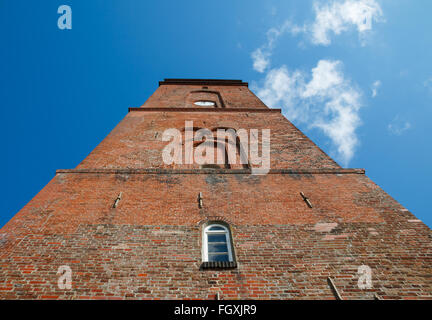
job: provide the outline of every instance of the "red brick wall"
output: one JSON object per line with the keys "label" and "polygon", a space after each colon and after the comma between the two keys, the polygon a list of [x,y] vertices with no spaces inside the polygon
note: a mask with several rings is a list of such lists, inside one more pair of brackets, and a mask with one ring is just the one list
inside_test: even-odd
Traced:
{"label": "red brick wall", "polygon": [[192,107],[189,100],[191,92],[203,90],[204,86],[209,89],[204,89],[213,92],[218,92],[223,102],[225,108],[256,108],[267,109],[263,102],[258,99],[246,86],[225,86],[191,85],[172,84],[174,85],[161,85],[150,98],[144,103],[142,107],[147,108],[157,107],[160,108],[177,108]]}
{"label": "red brick wall", "polygon": [[[271,168],[285,168],[289,169],[312,168],[340,168],[337,164],[278,112],[259,113],[255,112],[232,112],[228,113],[214,112],[159,112],[131,111],[104,140],[77,168],[160,168],[169,167],[162,162],[162,150],[168,143],[161,140],[164,130],[171,128],[184,129],[186,121],[193,121],[194,126],[211,129],[219,127],[227,127],[237,129],[264,129],[271,128],[271,149],[270,153],[271,161]],[[190,167],[186,165],[169,166],[178,169]]]}
{"label": "red brick wall", "polygon": [[[217,292],[222,298],[247,299],[335,299],[334,295],[327,282],[327,277],[332,277],[343,298],[372,299],[376,293],[383,299],[416,298],[432,298],[432,231],[371,181],[359,170],[343,170],[279,113],[264,112],[229,112],[132,111],[90,155],[74,170],[59,171],[48,185],[15,216],[0,232],[0,298],[108,298],[125,299],[148,298],[188,298],[213,299]],[[271,128],[271,173],[256,177],[245,170],[224,170],[214,171],[195,169],[181,171],[184,167],[169,168],[162,164],[161,151],[165,143],[160,140],[163,130],[173,127],[182,128],[186,119],[201,127],[226,126],[237,128]],[[200,270],[202,224],[214,220],[226,221],[231,228],[237,268],[230,270]],[[196,86],[162,85],[144,106],[161,107],[174,102],[182,108],[183,97]],[[253,94],[245,87],[226,86],[219,88],[227,106],[257,108]],[[367,264],[372,270],[372,289],[362,289],[357,286],[357,267]],[[66,264],[72,269],[72,290],[59,290],[57,269]],[[313,208],[307,207],[299,192],[309,197]],[[203,208],[198,208],[198,192],[203,193]],[[120,191],[123,195],[117,207],[112,207]]]}

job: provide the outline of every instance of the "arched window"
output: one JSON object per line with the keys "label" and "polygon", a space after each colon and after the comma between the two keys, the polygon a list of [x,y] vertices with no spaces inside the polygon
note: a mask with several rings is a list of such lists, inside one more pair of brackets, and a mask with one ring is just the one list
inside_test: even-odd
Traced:
{"label": "arched window", "polygon": [[224,102],[221,96],[221,94],[217,91],[203,90],[195,90],[188,93],[185,98],[185,107],[192,108],[202,107],[213,108],[225,108]]}
{"label": "arched window", "polygon": [[231,238],[229,229],[225,226],[221,224],[215,223],[209,225],[204,229],[203,236],[203,262],[234,262],[231,242]]}

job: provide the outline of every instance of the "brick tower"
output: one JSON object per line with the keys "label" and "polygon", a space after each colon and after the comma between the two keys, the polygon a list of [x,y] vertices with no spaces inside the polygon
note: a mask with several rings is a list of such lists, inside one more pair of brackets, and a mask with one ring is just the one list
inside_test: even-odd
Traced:
{"label": "brick tower", "polygon": [[[432,231],[370,180],[362,169],[343,169],[282,115],[279,109],[269,109],[248,88],[247,83],[237,80],[166,79],[140,108],[131,108],[125,118],[75,169],[57,170],[56,175],[0,232],[0,299],[41,299],[48,298],[185,299],[366,299],[432,298]],[[168,142],[163,140],[165,130],[173,127],[184,134],[186,121],[193,122],[193,132],[205,127],[213,132],[220,128],[237,130],[270,129],[270,172],[260,175],[251,174],[253,163],[213,165],[166,163],[161,155]]]}

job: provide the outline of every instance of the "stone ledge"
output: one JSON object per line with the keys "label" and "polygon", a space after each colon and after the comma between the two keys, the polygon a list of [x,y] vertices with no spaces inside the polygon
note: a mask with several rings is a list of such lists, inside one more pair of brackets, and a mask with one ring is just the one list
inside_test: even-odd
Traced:
{"label": "stone ledge", "polygon": [[207,107],[200,108],[196,108],[174,107],[160,107],[162,108],[154,107],[131,107],[127,109],[130,112],[136,111],[145,112],[234,112],[257,113],[281,113],[281,109],[259,108],[205,108]]}
{"label": "stone ledge", "polygon": [[237,268],[237,263],[234,261],[221,261],[217,262],[202,262],[201,267],[200,265],[200,270],[211,269],[232,269]]}
{"label": "stone ledge", "polygon": [[[125,168],[111,169],[100,168],[98,169],[60,169],[56,170],[56,174],[65,173],[73,173],[80,174],[78,173],[91,174],[252,174],[250,169],[159,169],[155,168],[141,169],[129,169]],[[346,174],[365,174],[365,169],[353,168],[346,169],[342,168],[336,169],[270,169],[269,174]]]}

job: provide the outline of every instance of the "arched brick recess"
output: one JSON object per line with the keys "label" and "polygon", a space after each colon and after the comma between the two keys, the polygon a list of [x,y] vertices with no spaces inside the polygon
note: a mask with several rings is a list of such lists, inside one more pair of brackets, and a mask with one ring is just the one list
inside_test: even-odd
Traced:
{"label": "arched brick recess", "polygon": [[225,104],[224,103],[221,95],[218,91],[200,90],[196,90],[188,93],[185,100],[185,107],[195,108],[200,107],[194,104],[194,103],[198,101],[211,101],[215,103],[215,107],[218,108],[225,108]]}

